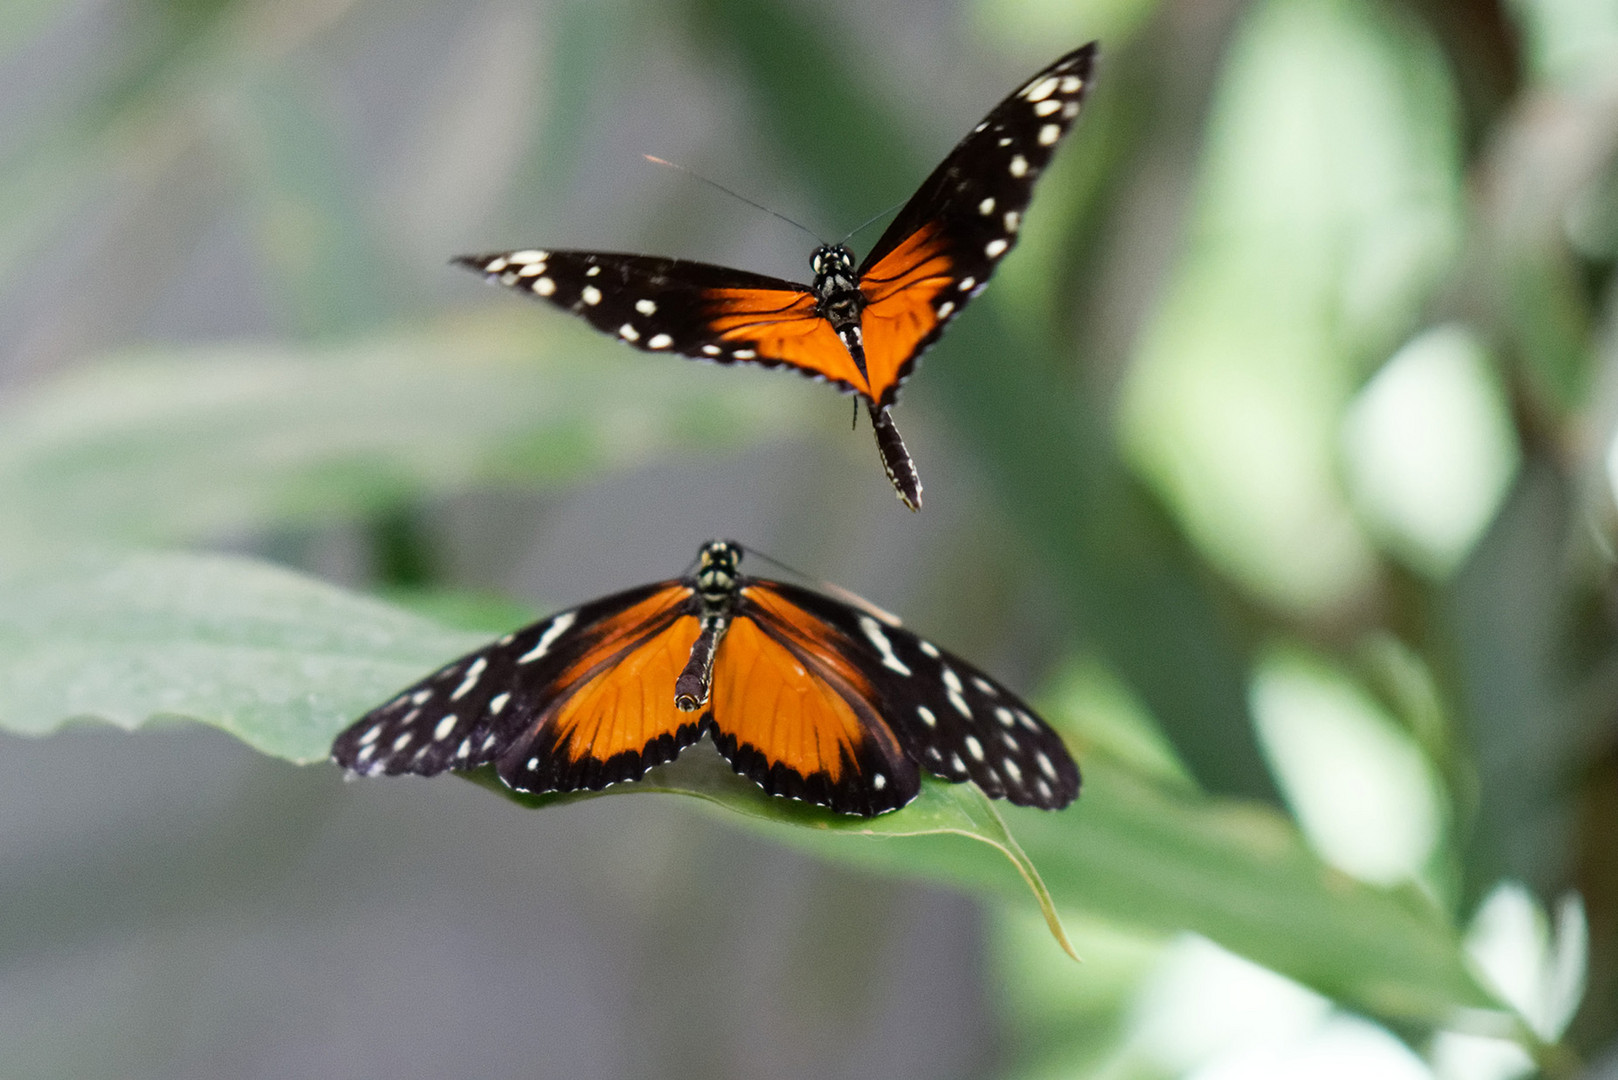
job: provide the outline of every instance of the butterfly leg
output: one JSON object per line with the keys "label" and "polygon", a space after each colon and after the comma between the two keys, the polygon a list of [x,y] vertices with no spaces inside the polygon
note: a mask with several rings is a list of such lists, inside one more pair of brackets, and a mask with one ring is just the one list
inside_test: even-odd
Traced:
{"label": "butterfly leg", "polygon": [[888,408],[871,404],[869,411],[879,450],[885,470],[896,491],[898,498],[913,511],[921,509],[921,485],[917,471],[900,435],[890,416]]}

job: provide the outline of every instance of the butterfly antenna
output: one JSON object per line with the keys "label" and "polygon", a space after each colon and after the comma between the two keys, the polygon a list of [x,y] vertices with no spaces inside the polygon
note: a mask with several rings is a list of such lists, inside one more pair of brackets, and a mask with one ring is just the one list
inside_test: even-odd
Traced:
{"label": "butterfly antenna", "polygon": [[739,193],[685,166],[648,154],[642,156],[650,162],[677,170],[722,192],[772,216],[796,228],[815,239],[817,243],[824,244],[824,240],[811,230],[790,218]]}
{"label": "butterfly antenna", "polygon": [[798,579],[808,582],[837,599],[866,612],[891,626],[901,626],[901,619],[854,592],[834,583],[812,577],[797,569],[751,547],[745,545],[743,550],[756,559],[768,563]]}
{"label": "butterfly antenna", "polygon": [[871,217],[844,236],[840,242],[845,244],[858,233],[885,216],[902,206],[906,200],[901,200],[884,209]]}

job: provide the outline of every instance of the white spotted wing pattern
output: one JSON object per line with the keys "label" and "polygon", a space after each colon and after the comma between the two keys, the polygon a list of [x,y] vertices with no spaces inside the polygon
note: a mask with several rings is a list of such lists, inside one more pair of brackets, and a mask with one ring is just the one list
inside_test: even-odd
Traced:
{"label": "white spotted wing pattern", "polygon": [[899,212],[856,271],[851,252],[842,245],[822,245],[811,254],[815,278],[811,286],[701,262],[630,254],[537,248],[461,257],[454,260],[498,283],[582,317],[595,328],[638,349],[716,362],[788,367],[867,400],[885,467],[902,501],[919,509],[920,481],[887,412],[923,352],[983,289],[1005,255],[1015,246],[1037,180],[1074,122],[1090,84],[1097,48],[1093,42],[1058,59],[1001,102],[949,153]]}
{"label": "white spotted wing pattern", "polygon": [[[490,766],[510,788],[528,793],[592,790],[639,777],[707,734],[734,769],[774,795],[804,800],[844,813],[874,815],[903,806],[918,793],[922,769],[952,782],[974,781],[987,795],[1026,805],[1059,810],[1077,797],[1080,773],[1059,737],[1021,699],[971,665],[885,619],[804,588],[738,573],[741,546],[718,540],[703,547],[699,574],[629,590],[541,620],[441,668],[356,721],[333,742],[333,760],[354,774],[425,775]],[[677,705],[676,683],[698,678],[701,686]]]}
{"label": "white spotted wing pattern", "polygon": [[974,666],[899,625],[810,590],[786,583],[770,582],[766,584],[823,625],[828,643],[853,660],[869,680],[871,696],[911,757],[926,771],[954,782],[972,781],[989,796],[1028,806],[1059,810],[1073,801],[1080,789],[1080,771],[1060,738],[1024,700]]}

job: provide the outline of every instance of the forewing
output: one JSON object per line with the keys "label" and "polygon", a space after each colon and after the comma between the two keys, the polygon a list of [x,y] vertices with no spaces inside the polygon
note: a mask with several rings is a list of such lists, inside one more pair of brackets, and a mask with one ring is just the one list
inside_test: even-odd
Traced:
{"label": "forewing", "polygon": [[[430,776],[449,769],[471,769],[497,760],[504,761],[515,746],[531,747],[548,722],[624,660],[643,672],[648,666],[634,654],[637,646],[676,626],[693,603],[691,588],[679,580],[626,591],[544,619],[452,662],[359,719],[336,738],[331,756],[344,769],[365,775],[410,773]],[[650,757],[665,761],[697,736],[682,731],[677,719],[662,715],[674,726],[656,733],[644,722],[640,730]],[[672,713],[674,676],[668,677],[665,693]],[[580,741],[568,741],[570,748],[586,745]],[[623,769],[628,762],[620,758],[615,768]]]}
{"label": "forewing", "polygon": [[864,680],[867,697],[911,758],[928,771],[953,782],[973,781],[988,795],[1024,805],[1058,810],[1072,802],[1080,788],[1080,771],[1058,735],[1022,699],[967,662],[887,620],[815,592],[789,584],[755,579],[742,592],[751,606],[769,613],[764,621],[815,624],[823,640],[819,651],[835,656]]}
{"label": "forewing", "polygon": [[674,759],[682,749],[700,739],[704,718],[675,708],[675,683],[699,631],[697,617],[683,613],[672,620],[637,631],[625,640],[593,650],[563,674],[571,689],[516,737],[497,760],[499,776],[513,789],[529,792],[598,790],[612,783],[639,778],[648,768]]}
{"label": "forewing", "polygon": [[721,643],[714,670],[711,712],[715,744],[733,767],[772,794],[820,804],[838,812],[870,816],[903,806],[919,791],[919,771],[881,715],[869,681],[824,638],[823,628],[802,612],[751,603],[747,587],[740,607]]}
{"label": "forewing", "polygon": [[812,377],[833,381],[847,389],[865,391],[866,385],[846,349],[826,321],[815,313],[816,299],[805,287],[788,281],[699,262],[626,254],[532,249],[459,258],[455,261],[485,275],[487,279],[540,299],[582,317],[598,329],[645,351],[670,353],[713,362],[793,367]]}
{"label": "forewing", "polygon": [[999,104],[949,154],[894,219],[860,267],[860,284],[868,302],[862,316],[862,340],[874,399],[889,405],[919,356],[986,283],[1001,259],[1014,245],[1036,181],[1077,116],[1090,82],[1096,47],[1094,42],[1058,59]]}

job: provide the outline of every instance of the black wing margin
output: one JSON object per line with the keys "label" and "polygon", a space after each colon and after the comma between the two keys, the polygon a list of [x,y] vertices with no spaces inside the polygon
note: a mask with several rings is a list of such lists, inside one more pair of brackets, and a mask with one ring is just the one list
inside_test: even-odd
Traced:
{"label": "black wing margin", "polygon": [[[915,233],[936,222],[949,242],[958,277],[974,276],[980,286],[1001,256],[1013,245],[1035,183],[1077,117],[1091,82],[1099,45],[1093,41],[1057,59],[996,106],[942,161],[895,217],[861,265],[862,277]],[[996,239],[1006,240],[1005,248],[988,249]]]}
{"label": "black wing margin", "polygon": [[860,286],[869,303],[863,315],[866,359],[879,390],[877,404],[891,405],[917,359],[982,289],[1005,255],[1014,247],[1037,180],[1076,119],[1089,86],[1098,46],[1093,42],[1058,59],[1001,102],[945,158],[893,220],[859,268]]}
{"label": "black wing margin", "polygon": [[1067,806],[1079,795],[1080,771],[1059,735],[1019,697],[969,663],[895,624],[813,591],[786,583],[753,579],[840,632],[843,655],[859,666],[881,697],[879,710],[911,757],[925,770],[952,782],[973,781],[988,795],[1022,805],[1054,810]]}
{"label": "black wing margin", "polygon": [[523,249],[515,251],[457,257],[452,261],[484,275],[487,280],[544,301],[586,320],[597,329],[644,351],[669,353],[721,363],[741,362],[769,363],[746,349],[747,341],[726,340],[713,324],[714,295],[742,291],[757,295],[766,309],[772,300],[791,319],[806,298],[812,309],[813,296],[804,286],[781,279],[696,261],[642,255],[570,250]]}
{"label": "black wing margin", "polygon": [[472,769],[496,760],[548,705],[571,688],[557,682],[595,642],[594,628],[680,582],[668,581],[622,592],[540,620],[454,661],[365,714],[335,738],[331,758],[348,772],[364,775],[435,775],[443,771]]}

